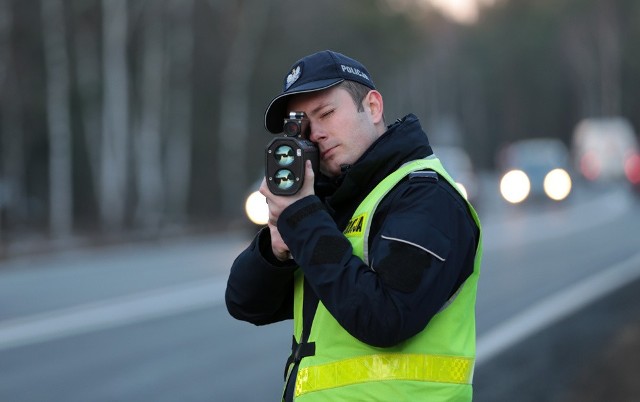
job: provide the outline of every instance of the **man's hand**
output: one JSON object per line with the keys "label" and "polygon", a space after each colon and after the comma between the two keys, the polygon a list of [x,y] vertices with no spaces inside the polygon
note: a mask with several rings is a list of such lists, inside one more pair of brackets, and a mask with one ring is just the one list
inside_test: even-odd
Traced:
{"label": "man's hand", "polygon": [[297,193],[289,196],[284,196],[274,195],[269,189],[266,182],[266,177],[262,182],[259,190],[266,198],[269,210],[269,219],[268,224],[270,231],[273,254],[278,260],[283,261],[292,258],[288,248],[281,237],[277,228],[277,223],[282,211],[295,202],[307,196],[314,194],[314,173],[310,161],[307,161],[305,167],[305,177],[303,185]]}
{"label": "man's hand", "polygon": [[292,257],[287,245],[286,245],[281,237],[277,227],[269,222],[268,225],[270,231],[272,251],[275,257],[280,261],[285,261],[292,258]]}

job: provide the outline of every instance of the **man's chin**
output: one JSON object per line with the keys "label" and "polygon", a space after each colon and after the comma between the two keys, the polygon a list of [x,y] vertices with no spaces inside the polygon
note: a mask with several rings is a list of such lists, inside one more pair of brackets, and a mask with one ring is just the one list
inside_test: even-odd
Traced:
{"label": "man's chin", "polygon": [[320,167],[319,168],[321,172],[325,175],[329,177],[335,177],[339,176],[342,172],[341,164],[336,163],[335,160],[331,160],[330,163],[320,163]]}
{"label": "man's chin", "polygon": [[324,176],[329,178],[333,178],[337,176],[336,174],[322,167],[319,168],[321,174],[325,175]]}

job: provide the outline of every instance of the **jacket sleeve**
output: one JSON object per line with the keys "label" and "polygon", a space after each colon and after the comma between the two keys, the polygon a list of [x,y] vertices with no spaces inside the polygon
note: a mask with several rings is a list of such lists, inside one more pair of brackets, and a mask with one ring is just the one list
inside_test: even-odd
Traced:
{"label": "jacket sleeve", "polygon": [[402,183],[382,201],[375,213],[373,235],[370,239],[369,259],[370,266],[352,254],[351,245],[315,196],[309,196],[292,205],[283,212],[278,222],[279,231],[314,292],[340,324],[354,337],[373,346],[388,347],[395,345],[420,332],[473,270],[477,228],[472,222],[464,202],[443,179],[438,183],[419,181]]}
{"label": "jacket sleeve", "polygon": [[236,259],[232,265],[225,294],[226,305],[229,312],[234,318],[258,325],[268,324],[292,318],[293,314],[293,274],[297,268],[294,262],[279,263],[272,255],[270,245],[270,234],[268,228],[263,228],[256,236],[251,243]]}

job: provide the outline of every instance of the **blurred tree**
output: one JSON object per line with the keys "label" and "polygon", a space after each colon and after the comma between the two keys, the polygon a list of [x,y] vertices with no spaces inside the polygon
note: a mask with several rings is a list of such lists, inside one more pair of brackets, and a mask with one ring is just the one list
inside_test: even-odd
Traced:
{"label": "blurred tree", "polygon": [[485,117],[477,116],[472,122],[478,126],[465,126],[464,130],[477,130],[480,134],[475,142],[483,152],[474,152],[474,157],[479,158],[481,167],[492,167],[494,156],[501,146],[511,141],[524,138],[547,136],[567,138],[572,128],[574,116],[571,108],[573,104],[570,100],[568,72],[560,66],[562,51],[558,43],[559,31],[562,24],[562,5],[551,1],[520,1],[516,2],[504,2],[494,8],[485,10],[478,24],[464,28],[459,62],[475,70],[469,76],[472,82],[481,83],[482,89],[478,92],[483,98],[478,100],[485,111]]}
{"label": "blurred tree", "polygon": [[79,162],[84,159],[88,173],[88,183],[84,186],[75,186],[85,189],[78,196],[81,205],[87,208],[89,203],[95,205],[97,201],[96,195],[100,194],[102,157],[101,149],[102,135],[102,79],[100,59],[100,38],[98,29],[101,17],[99,2],[88,2],[84,0],[74,0],[73,5],[74,28],[73,35],[73,53],[75,65],[74,71],[75,95],[77,101],[74,106],[76,118],[79,122],[79,130],[82,134],[78,142],[82,144],[80,155],[85,155],[86,158],[78,158],[77,170],[82,170],[84,165]]}
{"label": "blurred tree", "polygon": [[166,179],[166,216],[171,222],[179,224],[186,224],[188,216],[188,205],[192,172],[192,136],[193,128],[192,101],[194,89],[193,84],[194,39],[193,24],[193,18],[194,0],[168,0],[168,14],[170,18],[168,30],[168,50],[169,58],[168,62],[171,96],[167,97],[165,106],[169,108],[165,122],[168,127],[166,153],[164,168]]}
{"label": "blurred tree", "polygon": [[72,204],[72,155],[71,148],[72,136],[71,127],[69,62],[66,40],[66,26],[63,0],[43,0],[41,10],[44,44],[45,66],[47,74],[46,85],[47,92],[46,96],[49,142],[49,218],[51,234],[58,239],[65,239],[71,235],[73,223]]}
{"label": "blurred tree", "polygon": [[230,40],[229,54],[224,58],[224,70],[221,78],[220,109],[218,132],[217,169],[220,203],[220,211],[222,215],[237,214],[240,210],[238,200],[241,199],[248,181],[246,173],[247,159],[247,142],[249,132],[247,122],[250,117],[251,82],[256,65],[256,59],[262,45],[271,2],[260,0],[243,0],[235,3],[232,7],[229,15],[236,29]]}
{"label": "blurred tree", "polygon": [[140,87],[139,104],[139,121],[137,129],[133,134],[134,139],[137,198],[135,217],[139,226],[148,230],[157,230],[160,225],[164,208],[165,190],[162,175],[162,118],[163,96],[167,94],[164,70],[165,62],[163,35],[163,1],[146,2],[143,10],[142,41],[140,54],[142,58],[138,82]]}
{"label": "blurred tree", "polygon": [[15,77],[12,77],[13,69],[11,62],[11,34],[13,22],[13,13],[9,0],[0,0],[0,121],[2,121],[0,143],[2,162],[0,173],[0,243],[4,240],[5,226],[12,224],[11,219],[15,220],[18,213],[17,207],[21,202],[22,189],[24,184],[23,152],[21,130],[18,107],[19,103],[11,100],[13,93]]}
{"label": "blurred tree", "polygon": [[638,71],[640,71],[640,53],[637,45],[640,40],[640,9],[640,3],[636,0],[623,0],[619,2],[619,9],[618,18],[620,31],[621,47],[621,88],[622,92],[621,97],[621,114],[631,120],[634,124],[636,131],[640,133],[640,99],[637,95],[640,91],[640,80],[638,76]]}
{"label": "blurred tree", "polygon": [[0,84],[3,84],[5,80],[9,63],[9,48],[11,43],[11,39],[10,35],[12,22],[12,11],[8,0],[0,0]]}
{"label": "blurred tree", "polygon": [[[640,55],[635,45],[640,37],[640,2],[633,0],[484,0],[477,24],[459,24],[444,17],[426,0],[368,0],[311,2],[246,0],[231,2],[216,0],[61,0],[34,2],[0,0],[0,228],[5,239],[17,230],[64,235],[69,230],[101,229],[101,233],[143,228],[161,231],[169,225],[228,223],[241,216],[240,202],[246,189],[263,171],[263,148],[271,137],[263,128],[263,113],[268,102],[281,88],[282,74],[300,56],[329,47],[364,61],[385,97],[385,116],[389,123],[408,112],[417,113],[435,143],[447,141],[464,145],[481,168],[491,168],[494,154],[502,143],[525,137],[556,136],[568,141],[576,121],[587,115],[622,114],[639,127]],[[65,204],[70,212],[53,212]],[[55,140],[66,135],[69,141]]]}
{"label": "blurred tree", "polygon": [[127,0],[101,0],[103,16],[102,25],[103,29],[102,52],[104,99],[102,109],[101,156],[100,179],[98,199],[101,221],[105,229],[109,231],[120,231],[124,228],[127,200],[129,195],[127,190],[130,154],[129,117],[129,77],[127,52],[128,14],[128,7]]}
{"label": "blurred tree", "polygon": [[621,48],[617,6],[615,2],[600,0],[596,0],[591,8],[585,8],[575,5],[576,10],[567,20],[563,28],[563,43],[568,64],[572,72],[571,76],[576,96],[580,109],[580,115],[584,117],[595,116],[615,116],[621,113]]}

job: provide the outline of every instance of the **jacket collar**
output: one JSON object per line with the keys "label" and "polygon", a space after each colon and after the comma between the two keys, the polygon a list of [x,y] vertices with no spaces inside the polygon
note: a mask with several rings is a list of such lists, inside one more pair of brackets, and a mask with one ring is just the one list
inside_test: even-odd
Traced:
{"label": "jacket collar", "polygon": [[343,168],[343,173],[332,182],[333,191],[326,191],[333,194],[325,199],[327,206],[332,214],[336,211],[349,211],[348,218],[353,211],[372,189],[387,176],[408,161],[427,157],[433,153],[426,135],[422,129],[418,118],[412,114],[408,115],[389,126],[386,132],[376,140],[362,156],[352,165]]}

